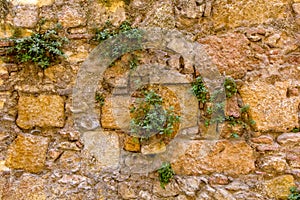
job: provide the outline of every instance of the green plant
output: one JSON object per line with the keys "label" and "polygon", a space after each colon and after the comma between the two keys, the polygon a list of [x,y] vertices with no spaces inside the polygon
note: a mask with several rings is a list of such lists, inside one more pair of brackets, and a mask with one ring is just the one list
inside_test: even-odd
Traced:
{"label": "green plant", "polygon": [[109,45],[103,49],[104,55],[109,57],[112,58],[117,58],[122,55],[129,52],[136,50],[138,50],[142,48],[142,37],[143,33],[140,29],[134,28],[131,25],[128,21],[124,21],[119,27],[115,27],[108,21],[105,26],[102,30],[96,30],[95,37],[92,39],[100,43],[107,39],[112,38]]}
{"label": "green plant", "polygon": [[250,119],[249,122],[251,125],[255,125],[256,123],[256,121],[252,119]]}
{"label": "green plant", "polygon": [[291,131],[294,133],[300,132],[300,129],[299,128],[295,128]]}
{"label": "green plant", "polygon": [[49,30],[44,33],[35,33],[28,37],[16,39],[12,39],[15,44],[8,50],[8,54],[14,56],[17,62],[20,63],[32,62],[36,64],[40,67],[44,69],[48,67],[53,62],[57,61],[58,57],[62,56],[63,57],[65,56],[61,49],[63,44],[67,42],[67,39],[59,36],[55,30]]}
{"label": "green plant", "polygon": [[225,93],[227,98],[229,98],[233,96],[233,95],[237,93],[237,87],[234,79],[230,77],[226,77],[224,83]]}
{"label": "green plant", "polygon": [[295,187],[291,187],[290,189],[290,193],[288,197],[288,200],[300,200],[300,190]]}
{"label": "green plant", "polygon": [[165,189],[165,185],[167,185],[173,177],[175,174],[172,168],[170,163],[163,163],[161,167],[158,170],[160,184],[163,189]]}
{"label": "green plant", "polygon": [[198,101],[200,101],[200,102],[204,103],[208,100],[207,99],[208,90],[207,90],[205,85],[201,77],[200,76],[196,78],[196,79],[192,84],[192,90],[193,94],[197,97]]}
{"label": "green plant", "polygon": [[100,93],[96,93],[95,98],[96,102],[100,104],[98,105],[101,107],[104,105],[105,99],[104,95]]}
{"label": "green plant", "polygon": [[170,136],[174,130],[174,124],[179,121],[180,117],[174,113],[174,111],[172,107],[166,110],[161,106],[163,101],[161,97],[156,93],[153,90],[147,91],[143,91],[143,97],[139,103],[131,108],[130,112],[132,113],[133,117],[130,124],[130,131],[133,135],[137,135],[141,138],[147,139],[150,136],[156,133],[163,134]]}
{"label": "green plant", "polygon": [[240,109],[241,113],[247,113],[249,111],[250,107],[248,104],[246,105],[245,105]]}
{"label": "green plant", "polygon": [[231,137],[236,139],[240,137],[237,133],[233,133],[232,132]]}
{"label": "green plant", "polygon": [[138,66],[138,60],[136,56],[133,56],[131,60],[129,61],[129,65],[131,70],[135,70]]}
{"label": "green plant", "polygon": [[132,30],[139,30],[134,28],[133,28],[130,23],[131,22],[125,21],[123,21],[119,27],[114,27],[110,21],[107,21],[103,29],[102,30],[96,29],[94,38],[92,39],[95,41],[101,42],[107,39],[115,36],[119,34],[119,33],[123,33]]}

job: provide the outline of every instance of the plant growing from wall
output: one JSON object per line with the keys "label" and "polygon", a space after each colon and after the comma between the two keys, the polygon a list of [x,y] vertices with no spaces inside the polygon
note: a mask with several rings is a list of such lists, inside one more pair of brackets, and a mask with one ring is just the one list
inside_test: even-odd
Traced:
{"label": "plant growing from wall", "polygon": [[208,91],[201,77],[199,77],[201,76],[197,77],[195,81],[192,84],[192,90],[193,94],[197,97],[198,101],[199,101],[203,103],[207,102],[207,97]]}
{"label": "plant growing from wall", "polygon": [[299,128],[295,128],[291,131],[294,133],[300,132],[300,129]]}
{"label": "plant growing from wall", "polygon": [[163,163],[161,167],[158,169],[158,173],[159,177],[160,185],[164,190],[165,188],[165,187],[171,180],[175,174],[172,168],[170,163]]}
{"label": "plant growing from wall", "polygon": [[107,39],[115,36],[121,33],[123,33],[127,31],[133,30],[137,30],[138,32],[138,29],[132,27],[129,21],[123,21],[119,27],[114,27],[110,21],[106,21],[104,28],[100,30],[98,29],[95,30],[95,35],[93,39],[94,41],[98,41],[99,43]]}
{"label": "plant growing from wall", "polygon": [[[99,30],[100,29],[96,29],[95,34],[95,38],[94,36],[93,41],[96,41],[100,43],[107,39],[112,38],[112,41],[110,41],[110,45],[106,48],[108,49],[103,49],[104,52],[106,52],[106,56],[108,56],[112,58],[129,52],[133,50],[141,49],[142,34],[143,34],[141,30],[132,27],[130,23],[127,21],[122,22],[122,24],[118,27],[114,27],[111,23],[110,21],[107,21],[103,29]],[[118,36],[116,37],[114,39],[114,36]],[[127,45],[127,44],[131,44],[132,45]]]}
{"label": "plant growing from wall", "polygon": [[233,95],[237,93],[237,87],[234,79],[230,77],[226,77],[224,82],[224,86],[226,95],[227,98],[231,98]]}
{"label": "plant growing from wall", "polygon": [[295,187],[291,187],[290,189],[290,193],[288,197],[288,200],[300,200],[300,190]]}
{"label": "plant growing from wall", "polygon": [[26,63],[31,62],[44,69],[50,66],[50,64],[57,61],[59,57],[63,57],[65,56],[62,50],[63,44],[67,42],[67,39],[59,36],[56,30],[48,30],[44,33],[35,33],[28,37],[23,38],[13,39],[14,45],[8,49],[8,55],[12,55],[18,63]]}
{"label": "plant growing from wall", "polygon": [[95,98],[95,100],[99,105],[101,107],[104,105],[105,99],[104,95],[101,93],[96,93]]}
{"label": "plant growing from wall", "polygon": [[171,107],[168,109],[164,109],[162,105],[163,99],[156,93],[152,90],[143,90],[142,94],[143,98],[139,99],[140,100],[137,104],[132,107],[130,111],[132,115],[130,126],[130,130],[131,134],[139,137],[142,139],[148,139],[152,135],[157,134],[171,136],[174,130],[174,124],[179,121],[180,117],[176,115],[173,108]]}

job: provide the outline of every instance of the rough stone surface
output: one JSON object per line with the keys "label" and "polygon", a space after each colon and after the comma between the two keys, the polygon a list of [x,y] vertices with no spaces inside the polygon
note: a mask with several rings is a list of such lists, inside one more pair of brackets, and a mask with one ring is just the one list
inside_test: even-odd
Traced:
{"label": "rough stone surface", "polygon": [[268,84],[264,82],[257,82],[245,85],[240,89],[240,93],[242,98],[245,103],[250,105],[250,115],[252,119],[256,122],[255,126],[258,131],[267,131],[284,132],[292,129],[299,126],[298,117],[298,107],[300,100],[300,98],[286,97],[287,91],[289,84],[285,82],[277,82],[273,85]]}
{"label": "rough stone surface", "polygon": [[238,105],[237,96],[235,95],[233,96],[229,99],[226,100],[225,113],[226,116],[232,116],[236,118],[239,118],[240,116],[240,109]]}
{"label": "rough stone surface", "polygon": [[220,174],[216,174],[212,175],[209,179],[209,183],[212,185],[216,184],[219,185],[227,185],[229,182],[229,180],[227,176]]}
{"label": "rough stone surface", "polygon": [[170,197],[178,195],[180,192],[179,188],[175,181],[171,181],[170,183],[165,186],[165,189],[162,188],[159,182],[156,182],[153,187],[153,193],[161,197]]}
{"label": "rough stone surface", "polygon": [[294,179],[292,175],[283,175],[281,176],[280,176],[265,182],[265,186],[266,190],[267,193],[270,198],[282,199],[286,199],[288,196],[290,192],[289,191],[290,188],[295,185],[294,183]]}
{"label": "rough stone surface", "polygon": [[47,198],[45,191],[45,180],[39,177],[28,174],[23,174],[18,181],[15,181],[8,186],[2,195],[2,199],[5,200],[14,200],[18,199],[21,200],[25,199],[32,200],[46,200]]}
{"label": "rough stone surface", "polygon": [[174,28],[175,26],[175,18],[172,4],[173,5],[172,1],[168,0],[166,1],[157,1],[153,7],[153,9],[148,12],[145,19],[142,23],[142,26],[151,27],[171,28]]}
{"label": "rough stone surface", "polygon": [[13,0],[11,1],[13,5],[36,5],[40,7],[44,6],[48,6],[53,4],[55,0]]}
{"label": "rough stone surface", "polygon": [[225,34],[220,36],[209,36],[198,40],[201,44],[205,45],[205,48],[212,59],[213,63],[215,63],[221,73],[227,73],[225,74],[231,76],[234,78],[242,78],[248,70],[252,70],[256,67],[258,62],[251,53],[251,49],[249,45],[250,42],[244,34],[234,33]]}
{"label": "rough stone surface", "polygon": [[6,160],[6,166],[17,169],[23,169],[30,172],[37,173],[41,172],[44,168],[46,157],[46,153],[48,148],[49,140],[48,138],[26,134],[20,134],[10,146],[8,150],[8,152]]}
{"label": "rough stone surface", "polygon": [[89,132],[85,132],[83,135],[84,144],[85,144],[84,148],[100,162],[102,167],[108,167],[113,168],[119,166],[120,152],[119,138],[116,133],[112,132],[104,131],[106,132],[100,131],[91,131]]}
{"label": "rough stone surface", "polygon": [[71,5],[73,6],[68,5],[64,5],[62,8],[62,10],[58,12],[59,21],[62,25],[63,26],[68,28],[71,27],[77,27],[81,25],[85,25],[86,23],[86,19],[85,14],[83,8],[76,4]]}
{"label": "rough stone surface", "polygon": [[[14,25],[18,27],[30,28],[34,28],[38,21],[38,11],[37,7],[33,6],[18,6],[16,10],[16,15],[14,18]],[[27,20],[24,20],[25,19]]]}
{"label": "rough stone surface", "polygon": [[292,6],[294,11],[296,14],[300,14],[300,3],[294,3]]}
{"label": "rough stone surface", "polygon": [[231,1],[223,1],[218,3],[214,5],[212,19],[217,22],[216,27],[225,26],[232,28],[244,25],[255,24],[260,24],[266,22],[271,19],[285,19],[290,13],[286,12],[289,6],[289,1],[285,0],[268,0],[270,1],[256,0],[251,1],[245,0],[235,0]]}
{"label": "rough stone surface", "polygon": [[121,195],[123,199],[133,199],[137,197],[137,196],[134,190],[132,189],[131,189],[130,185],[124,184],[120,184],[119,187],[119,192]]}
{"label": "rough stone surface", "polygon": [[287,152],[286,158],[289,164],[289,166],[296,168],[300,168],[300,149],[298,147],[294,147],[294,148],[289,149]]}
{"label": "rough stone surface", "polygon": [[284,157],[279,155],[280,156],[267,156],[260,158],[257,162],[258,167],[259,167],[265,171],[268,172],[284,172],[287,168],[287,163]]}
{"label": "rough stone surface", "polygon": [[263,135],[256,138],[252,138],[251,141],[252,142],[262,144],[272,144],[274,141],[272,137],[267,135]]}
{"label": "rough stone surface", "polygon": [[130,112],[129,107],[130,103],[129,102],[130,98],[129,97],[119,96],[115,96],[111,98],[106,98],[104,104],[102,108],[101,125],[103,128],[114,129],[118,129],[123,128],[123,130],[128,130],[128,128],[130,124]]}
{"label": "rough stone surface", "polygon": [[215,144],[211,141],[201,141],[193,142],[187,151],[185,155],[181,157],[176,161],[172,165],[176,174],[195,175],[205,174],[213,172],[217,172],[231,175],[246,174],[250,173],[255,168],[254,164],[255,160],[252,149],[243,141],[232,142],[226,141],[221,140],[216,142]]}
{"label": "rough stone surface", "polygon": [[139,152],[141,148],[140,142],[139,142],[138,138],[130,137],[131,136],[126,136],[125,139],[124,144],[124,148],[126,151],[135,152]]}
{"label": "rough stone surface", "polygon": [[64,100],[62,97],[55,95],[41,95],[37,97],[31,96],[20,96],[18,103],[18,116],[17,123],[21,128],[28,129],[32,128],[36,126],[41,127],[63,127],[65,118],[64,109]]}
{"label": "rough stone surface", "polygon": [[[46,199],[73,200],[137,199],[146,200],[222,200],[231,199],[244,200],[287,199],[289,186],[299,186],[300,174],[300,149],[298,133],[291,133],[293,128],[299,128],[300,68],[299,34],[300,22],[299,0],[158,0],[2,0],[0,4],[0,53],[1,57],[0,66],[0,200],[42,200]],[[238,95],[226,101],[226,115],[235,117],[248,123],[248,119],[255,118],[256,126],[231,126],[227,120],[222,126],[212,128],[223,128],[219,136],[225,140],[213,141],[203,141],[206,135],[205,119],[210,117],[206,110],[210,103],[199,104],[191,91],[191,83],[197,75],[207,76],[214,75],[193,65],[193,58],[189,60],[182,56],[194,52],[190,42],[182,42],[176,36],[159,42],[173,41],[167,45],[177,52],[153,48],[127,53],[105,69],[102,80],[88,76],[83,79],[90,83],[98,83],[98,87],[90,90],[91,94],[99,91],[107,100],[102,110],[92,97],[88,105],[74,106],[72,90],[85,70],[82,64],[99,43],[93,39],[97,30],[102,31],[111,21],[112,27],[118,33],[118,28],[125,19],[135,27],[161,27],[172,31],[177,30],[192,42],[199,42],[209,56],[199,52],[203,57],[203,67],[215,68],[206,64],[211,60],[223,75],[233,77],[237,83]],[[130,100],[114,96],[113,91],[136,90],[132,81],[125,81],[128,74],[146,76],[143,85],[152,81],[161,83],[159,93],[164,99],[163,106],[174,106],[176,113],[181,117],[171,138],[155,136],[137,143],[126,135],[130,122],[130,105],[136,96]],[[58,35],[68,37],[69,42],[62,47],[66,56],[44,70],[31,63],[13,63],[15,58],[6,56],[6,49],[13,45],[9,37],[27,37],[36,32],[42,32],[57,27]],[[177,173],[165,189],[161,188],[156,170],[161,166],[162,162],[170,162]],[[96,114],[83,116],[80,125],[77,120],[83,109],[90,107]],[[241,114],[239,109],[250,102],[250,112]],[[3,2],[8,2],[9,6],[7,11]],[[231,133],[237,133],[239,137],[233,138]],[[154,142],[162,139],[162,146]],[[100,58],[95,54],[93,62]],[[132,70],[133,61],[137,68]],[[45,22],[40,28],[40,22]]]}
{"label": "rough stone surface", "polygon": [[141,150],[142,154],[148,155],[149,154],[155,154],[162,153],[166,151],[166,144],[165,146],[164,142],[156,141],[158,142],[151,143],[146,145],[142,145],[142,146]]}
{"label": "rough stone surface", "polygon": [[299,144],[300,140],[300,133],[285,133],[278,136],[277,141],[279,144],[284,145],[288,145],[288,144],[292,145]]}

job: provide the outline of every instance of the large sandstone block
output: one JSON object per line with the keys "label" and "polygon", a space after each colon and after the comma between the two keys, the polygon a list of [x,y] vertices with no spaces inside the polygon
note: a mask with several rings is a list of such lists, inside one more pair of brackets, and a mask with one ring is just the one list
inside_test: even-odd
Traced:
{"label": "large sandstone block", "polygon": [[30,172],[37,173],[42,171],[43,170],[46,158],[46,153],[48,148],[49,140],[48,138],[43,137],[39,136],[35,136],[27,134],[20,134],[9,147],[6,160],[6,166],[16,169],[23,169]]}
{"label": "large sandstone block", "polygon": [[98,160],[102,168],[103,167],[112,169],[119,166],[120,152],[120,148],[119,137],[117,133],[108,131],[96,130],[94,131],[84,132],[82,136],[84,143],[85,150],[86,150]]}
{"label": "large sandstone block", "polygon": [[215,172],[220,173],[224,173],[230,175],[248,174],[255,169],[255,159],[252,148],[245,142],[243,141],[230,142],[225,140],[215,141],[204,140],[206,141],[196,141],[192,142],[188,149],[186,153],[175,161],[172,166],[176,174],[185,175],[196,175],[207,174]]}
{"label": "large sandstone block", "polygon": [[[15,26],[20,27],[30,28],[34,28],[38,21],[38,10],[36,6],[17,6],[15,12],[16,14],[13,20]],[[24,20],[25,19],[27,20]]]}
{"label": "large sandstone block", "polygon": [[20,96],[18,103],[18,114],[17,125],[24,129],[28,129],[32,128],[36,126],[41,127],[63,127],[65,118],[64,109],[64,99],[57,95],[41,95],[37,97],[31,96]]}
{"label": "large sandstone block", "polygon": [[292,12],[288,12],[290,5],[290,0],[267,0],[269,1],[261,0],[233,0],[231,1],[219,1],[213,5],[213,14],[212,18],[216,25],[217,26],[226,26],[232,28],[245,25],[256,24],[261,24],[271,19],[286,19]]}
{"label": "large sandstone block", "polygon": [[254,67],[259,65],[259,61],[251,54],[251,48],[249,45],[250,42],[244,34],[236,33],[229,33],[224,35],[216,36],[214,35],[199,39],[198,41],[205,46],[205,48],[212,59],[213,63],[215,63],[221,73],[225,73],[235,78],[242,78],[246,74],[247,70],[253,70]]}
{"label": "large sandstone block", "polygon": [[245,85],[240,89],[240,93],[244,103],[250,105],[250,115],[256,123],[256,129],[259,131],[267,131],[282,132],[291,131],[295,127],[299,127],[298,118],[298,106],[300,102],[300,97],[287,97],[287,92],[290,85],[286,82],[278,82],[273,85],[263,82],[255,82],[250,84]]}
{"label": "large sandstone block", "polygon": [[62,25],[63,26],[67,28],[70,27],[75,27],[86,24],[86,18],[85,13],[83,8],[78,5],[74,4],[70,5],[64,5],[61,9],[61,11],[58,11],[58,15],[59,21]]}
{"label": "large sandstone block", "polygon": [[294,183],[294,179],[292,175],[283,175],[281,176],[280,176],[265,182],[265,186],[266,190],[267,193],[270,198],[281,199],[287,199],[288,196],[290,192],[289,193],[289,189],[295,185]]}

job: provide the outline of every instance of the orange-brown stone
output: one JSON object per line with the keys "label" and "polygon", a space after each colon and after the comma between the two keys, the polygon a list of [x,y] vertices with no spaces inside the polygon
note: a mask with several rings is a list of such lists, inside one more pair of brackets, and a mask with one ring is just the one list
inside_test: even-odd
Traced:
{"label": "orange-brown stone", "polygon": [[20,134],[9,147],[6,160],[6,166],[16,169],[23,169],[29,172],[36,173],[37,173],[41,172],[44,168],[46,157],[46,153],[48,148],[49,140],[48,138],[43,137],[39,136],[35,136],[27,134]]}

